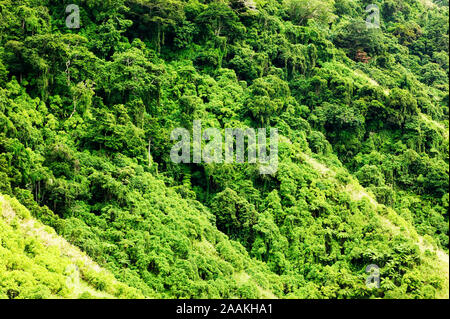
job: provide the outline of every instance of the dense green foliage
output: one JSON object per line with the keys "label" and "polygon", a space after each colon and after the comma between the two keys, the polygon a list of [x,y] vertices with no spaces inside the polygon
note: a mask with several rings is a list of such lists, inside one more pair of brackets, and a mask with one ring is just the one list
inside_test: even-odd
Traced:
{"label": "dense green foliage", "polygon": [[[438,257],[448,253],[449,153],[448,127],[449,104],[448,3],[414,0],[373,0],[381,9],[381,28],[367,29],[365,7],[372,2],[364,0],[129,0],[102,1],[0,0],[0,193],[17,198],[33,215],[114,275],[130,291],[118,297],[249,298],[425,298],[448,297],[448,265]],[[280,133],[279,170],[275,175],[260,175],[256,164],[175,164],[170,160],[171,132],[176,127],[192,128],[192,121],[200,119],[205,127],[225,128],[236,127],[277,127]],[[381,271],[381,288],[372,290],[365,286],[366,266],[377,263]],[[70,2],[80,5],[81,28],[67,29],[65,9]],[[65,291],[50,290],[35,297],[68,296]],[[34,297],[33,293],[16,290],[18,299]],[[12,288],[19,279],[12,278],[5,282]],[[0,281],[0,297],[6,297]]]}
{"label": "dense green foliage", "polygon": [[34,299],[57,298],[110,298],[114,297],[127,298],[143,298],[142,294],[117,281],[111,274],[101,269],[75,248],[54,234],[54,230],[41,224],[33,219],[28,210],[18,203],[17,200],[6,197],[0,195],[0,299],[7,298],[12,299],[16,297]]}

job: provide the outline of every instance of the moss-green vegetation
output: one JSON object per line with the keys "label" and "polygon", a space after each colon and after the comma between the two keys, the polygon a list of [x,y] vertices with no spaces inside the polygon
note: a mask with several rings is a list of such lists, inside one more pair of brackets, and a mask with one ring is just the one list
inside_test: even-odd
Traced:
{"label": "moss-green vegetation", "polygon": [[40,223],[32,218],[28,210],[19,204],[17,200],[0,194],[0,299],[12,298],[31,299],[66,298],[144,298],[143,294],[117,281],[112,274],[101,268],[78,249],[56,235],[53,229]]}
{"label": "moss-green vegetation", "polygon": [[[0,191],[17,217],[0,219],[1,234],[0,297],[17,298],[50,297],[247,298],[448,298],[449,172],[448,1],[374,0],[380,9],[380,28],[367,29],[365,7],[373,1],[351,0],[164,0],[68,1],[0,0]],[[274,175],[260,175],[256,164],[174,164],[170,159],[172,129],[179,127],[192,128],[193,120],[201,120],[203,127],[230,128],[276,127],[280,131],[279,168]],[[21,227],[29,219],[55,230],[58,240],[65,240],[107,271],[102,275],[77,263],[82,275],[77,290],[67,288],[65,268],[74,263],[63,247],[45,250],[45,240]],[[81,28],[67,29],[65,9],[70,2],[80,5]],[[372,263],[380,266],[381,288],[367,289],[365,268]]]}

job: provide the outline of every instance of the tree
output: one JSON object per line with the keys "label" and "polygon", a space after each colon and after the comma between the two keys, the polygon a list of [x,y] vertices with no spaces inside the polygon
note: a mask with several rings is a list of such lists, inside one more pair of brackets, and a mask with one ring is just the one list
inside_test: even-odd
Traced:
{"label": "tree", "polygon": [[293,23],[301,25],[306,25],[308,21],[313,19],[322,23],[326,24],[330,23],[334,21],[335,17],[332,13],[334,2],[329,0],[324,1],[316,0],[284,0],[283,4],[285,8],[288,15]]}
{"label": "tree", "polygon": [[240,24],[237,16],[234,12],[229,6],[224,3],[220,2],[213,2],[208,5],[208,7],[196,18],[196,22],[206,27],[206,32],[216,37],[225,36],[233,40],[239,39],[245,28]]}
{"label": "tree", "polygon": [[160,93],[160,77],[163,72],[161,67],[151,62],[142,50],[138,46],[139,41],[135,41],[137,45],[121,53],[115,53],[112,58],[112,61],[107,64],[104,71],[102,85],[103,90],[106,92],[108,100],[114,103],[126,102],[137,97],[141,98],[148,107],[151,102],[159,103]]}
{"label": "tree", "polygon": [[183,9],[185,4],[179,0],[133,0],[129,3],[134,10],[131,13],[133,20],[137,20],[138,22],[136,26],[142,29],[146,29],[149,24],[152,28],[151,34],[156,34],[156,48],[157,52],[161,52],[161,48],[165,43],[166,33],[175,29],[185,18]]}
{"label": "tree", "polygon": [[212,201],[211,210],[216,217],[217,223],[217,227],[222,230],[233,238],[238,239],[242,242],[251,245],[253,234],[253,226],[257,221],[257,216],[258,214],[253,205],[243,198],[242,198],[234,191],[228,188],[225,189],[225,190],[217,194]]}
{"label": "tree", "polygon": [[388,116],[388,121],[394,124],[399,125],[404,125],[406,118],[418,114],[418,108],[417,101],[414,97],[409,91],[397,88],[394,88],[390,93],[388,100],[389,106],[387,110]]}
{"label": "tree", "polygon": [[256,79],[252,85],[248,88],[249,92],[249,96],[247,100],[247,106],[254,118],[262,125],[269,125],[270,117],[279,114],[283,109],[287,100],[290,96],[290,90],[287,83],[274,75],[270,75],[266,77]]}
{"label": "tree", "polygon": [[365,52],[369,55],[377,55],[383,53],[386,49],[384,36],[380,30],[376,28],[368,29],[365,21],[352,19],[338,30],[333,42],[338,46],[345,49],[349,52],[349,56],[354,60],[358,51]]}

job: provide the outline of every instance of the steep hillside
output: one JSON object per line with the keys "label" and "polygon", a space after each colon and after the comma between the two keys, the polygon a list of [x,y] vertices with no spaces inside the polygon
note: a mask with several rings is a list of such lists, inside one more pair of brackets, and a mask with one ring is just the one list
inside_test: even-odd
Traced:
{"label": "steep hillside", "polygon": [[[397,0],[175,0],[118,0],[112,1],[0,0],[0,191],[3,208],[1,218],[0,297],[15,298],[85,297],[166,298],[448,298],[449,188],[449,60],[449,1]],[[251,132],[263,128],[267,130],[266,140],[277,163],[264,173],[263,152],[252,162]],[[244,161],[227,161],[226,128],[246,130]],[[369,265],[379,267],[380,287],[366,286]],[[188,142],[182,145],[183,157],[174,147],[177,133]],[[278,139],[268,136],[277,129]]]}
{"label": "steep hillside", "polygon": [[31,217],[30,212],[15,200],[0,194],[0,298],[42,299],[55,298],[141,298],[145,297],[136,290],[118,282],[112,274],[97,265],[88,256],[59,236],[49,227],[45,226]]}

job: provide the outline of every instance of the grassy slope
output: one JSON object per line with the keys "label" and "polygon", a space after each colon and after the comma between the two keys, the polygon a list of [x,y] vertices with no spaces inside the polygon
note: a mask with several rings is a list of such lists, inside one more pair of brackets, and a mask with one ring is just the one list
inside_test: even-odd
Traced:
{"label": "grassy slope", "polygon": [[70,244],[64,239],[56,234],[53,229],[44,225],[30,216],[29,211],[13,199],[7,196],[0,195],[0,298],[7,298],[18,293],[17,298],[84,298],[88,297],[101,298],[129,297],[138,298],[144,297],[138,291],[118,282],[111,273],[103,269],[77,248]]}

